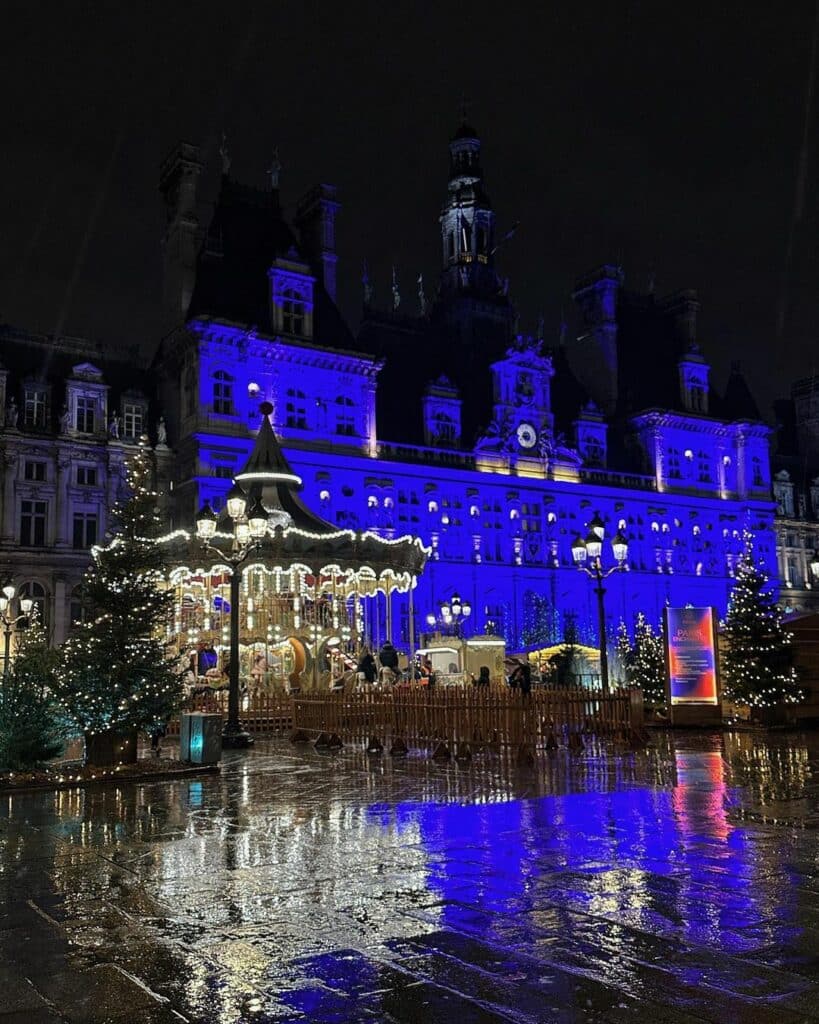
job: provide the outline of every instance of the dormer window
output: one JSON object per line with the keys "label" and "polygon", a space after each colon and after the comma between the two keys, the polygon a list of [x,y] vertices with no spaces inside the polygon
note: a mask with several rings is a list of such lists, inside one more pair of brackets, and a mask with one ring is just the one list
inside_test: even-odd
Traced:
{"label": "dormer window", "polygon": [[297,261],[287,258],[276,262],[269,272],[271,283],[271,313],[274,330],[286,334],[309,338],[313,336],[313,291],[314,279],[309,275],[307,266]]}
{"label": "dormer window", "polygon": [[217,370],[213,376],[213,410],[216,415],[233,415],[233,377],[224,370]]}
{"label": "dormer window", "polygon": [[141,404],[126,402],[123,405],[123,436],[130,439],[139,438],[143,433],[144,420],[143,411],[143,407]]}
{"label": "dormer window", "polygon": [[45,388],[37,385],[31,385],[25,387],[24,396],[23,425],[26,427],[43,429],[46,425],[47,407],[47,392]]}

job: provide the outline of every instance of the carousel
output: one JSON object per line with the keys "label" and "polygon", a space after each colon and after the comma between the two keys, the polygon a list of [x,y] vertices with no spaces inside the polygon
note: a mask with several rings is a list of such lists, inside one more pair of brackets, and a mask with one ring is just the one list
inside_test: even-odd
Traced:
{"label": "carousel", "polygon": [[430,553],[415,536],[386,539],[374,533],[341,530],[309,510],[298,495],[302,481],[289,466],[270,423],[271,404],[262,403],[260,427],[251,456],[226,497],[225,509],[218,515],[206,504],[197,515],[195,537],[181,530],[166,539],[169,582],[175,593],[174,616],[167,639],[200,685],[229,686],[231,697],[252,690],[266,692],[328,689],[334,678],[352,669],[368,633],[369,604],[381,593],[385,598],[388,636],[392,634],[392,595],[397,591],[411,593]]}

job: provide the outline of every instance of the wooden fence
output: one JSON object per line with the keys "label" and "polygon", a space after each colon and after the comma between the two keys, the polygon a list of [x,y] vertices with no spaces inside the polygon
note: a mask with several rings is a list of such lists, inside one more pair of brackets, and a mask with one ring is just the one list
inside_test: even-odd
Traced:
{"label": "wooden fence", "polygon": [[[620,741],[636,746],[645,744],[642,692],[622,689],[605,694],[599,690],[561,689],[537,689],[526,695],[505,688],[443,687],[430,691],[423,687],[406,687],[387,691],[294,695],[261,693],[244,698],[240,714],[244,727],[255,733],[288,731],[294,742],[314,742],[317,747],[339,747],[347,743],[364,745],[373,753],[387,748],[395,755],[419,748],[439,757],[469,758],[476,751],[487,750],[528,758],[560,746],[581,750],[591,739],[600,742]],[[190,698],[184,710],[227,714],[227,694],[222,692]],[[178,720],[169,724],[168,735],[178,734]]]}
{"label": "wooden fence", "polygon": [[617,690],[605,695],[600,691],[560,690],[538,690],[526,695],[505,689],[448,688],[429,691],[422,688],[401,688],[388,692],[360,692],[348,694],[293,697],[293,740],[300,741],[314,740],[317,746],[339,746],[345,743],[364,743],[372,752],[388,747],[392,753],[404,753],[410,748],[428,750],[435,756],[468,758],[477,750],[487,749],[528,758],[562,745],[581,750],[590,737],[600,741],[621,741],[636,745],[644,744],[642,692],[635,690]]}

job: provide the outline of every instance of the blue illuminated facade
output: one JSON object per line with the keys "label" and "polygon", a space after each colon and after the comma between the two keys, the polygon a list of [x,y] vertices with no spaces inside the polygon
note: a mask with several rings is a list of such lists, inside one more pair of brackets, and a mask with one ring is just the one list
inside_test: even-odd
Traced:
{"label": "blue illuminated facade", "polygon": [[[626,294],[619,269],[604,267],[580,281],[575,295],[580,323],[575,340],[551,347],[518,331],[507,282],[496,274],[494,212],[483,188],[478,136],[465,124],[450,144],[450,181],[440,221],[442,262],[440,285],[431,303],[420,292],[418,313],[375,309],[368,290],[359,334],[354,337],[335,307],[335,192],[327,185],[314,190],[299,206],[298,233],[284,221],[276,188],[263,192],[242,187],[226,175],[196,266],[186,324],[165,338],[155,368],[175,461],[173,488],[176,525],[188,525],[205,500],[217,508],[252,447],[261,400],[274,405],[274,425],[311,508],[339,526],[374,530],[384,535],[418,534],[433,552],[414,597],[416,626],[456,591],[473,606],[469,631],[497,630],[512,648],[544,645],[561,639],[567,615],[575,616],[584,640],[596,641],[596,614],[590,581],[573,566],[570,545],[599,511],[611,536],[620,528],[629,540],[629,570],[610,577],[606,612],[612,637],[621,618],[630,624],[639,610],[656,622],[665,604],[714,604],[723,614],[746,527],[756,533],[758,554],[777,571],[767,428],[736,401],[736,381],[720,396],[710,385],[708,365],[696,342],[696,301],[689,292],[663,300]],[[393,641],[408,642],[408,596],[394,596]],[[383,609],[370,617],[372,641],[380,644],[387,629]]]}

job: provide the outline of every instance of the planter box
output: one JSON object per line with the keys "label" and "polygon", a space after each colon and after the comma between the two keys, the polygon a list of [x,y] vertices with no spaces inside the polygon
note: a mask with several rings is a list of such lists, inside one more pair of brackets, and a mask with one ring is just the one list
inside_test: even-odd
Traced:
{"label": "planter box", "polygon": [[102,732],[85,734],[85,763],[103,766],[121,764],[131,764],[137,762],[137,730],[130,730],[126,732],[121,732],[114,730],[107,730]]}

